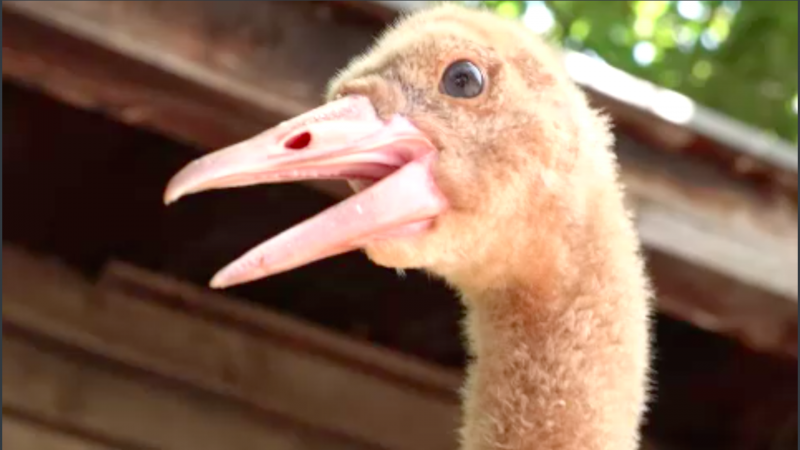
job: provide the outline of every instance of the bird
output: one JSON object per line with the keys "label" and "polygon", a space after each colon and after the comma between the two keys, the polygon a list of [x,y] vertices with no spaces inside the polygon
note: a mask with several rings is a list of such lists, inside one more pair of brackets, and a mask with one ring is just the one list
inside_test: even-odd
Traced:
{"label": "bird", "polygon": [[354,192],[341,202],[254,247],[213,275],[209,286],[221,289],[271,276],[349,251],[363,251],[374,264],[397,270],[422,270],[451,286],[466,311],[461,326],[469,356],[461,398],[461,424],[455,432],[462,450],[631,450],[639,448],[652,391],[652,290],[632,212],[627,208],[609,117],[590,103],[584,91],[568,77],[559,48],[515,21],[482,9],[443,4],[402,15],[330,80],[322,105],[242,141],[199,157],[174,174],[163,195],[167,205],[185,196],[209,190],[316,179],[346,180]]}

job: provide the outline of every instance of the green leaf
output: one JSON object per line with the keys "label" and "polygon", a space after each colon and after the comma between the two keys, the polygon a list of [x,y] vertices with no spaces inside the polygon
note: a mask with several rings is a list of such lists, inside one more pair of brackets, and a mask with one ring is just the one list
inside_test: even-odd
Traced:
{"label": "green leaf", "polygon": [[[681,5],[673,1],[545,1],[556,22],[547,37],[569,48],[592,51],[619,69],[689,96],[699,103],[737,119],[796,142],[798,134],[797,114],[794,106],[798,89],[798,1],[704,1]],[[529,2],[509,1],[486,1],[481,3],[502,16],[517,18],[522,17]],[[634,58],[634,47],[644,40],[654,45],[652,62],[641,67]]]}

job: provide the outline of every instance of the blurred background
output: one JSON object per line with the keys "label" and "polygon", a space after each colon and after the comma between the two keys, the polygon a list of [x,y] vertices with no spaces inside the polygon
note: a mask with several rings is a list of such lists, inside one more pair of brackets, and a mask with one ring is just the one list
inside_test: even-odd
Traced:
{"label": "blurred background", "polygon": [[[465,356],[458,325],[463,312],[450,289],[417,272],[400,279],[395,272],[372,266],[360,252],[344,255],[221,293],[205,288],[214,271],[252,246],[348,196],[343,184],[327,182],[265,186],[204,194],[165,208],[160,197],[171,175],[201,154],[248,137],[319,104],[327,80],[370,43],[400,13],[430,6],[431,2],[63,1],[4,1],[3,6],[3,173],[5,224],[3,239],[3,445],[12,450],[243,449],[456,449],[460,386]],[[655,398],[644,430],[647,450],[785,450],[797,448],[797,2],[711,1],[463,2],[523,21],[531,30],[565,47],[564,61],[570,75],[585,89],[591,102],[612,116],[622,172],[657,293]]]}
{"label": "blurred background", "polygon": [[580,1],[489,1],[485,2],[466,2],[478,6],[486,6],[501,15],[520,19],[532,30],[569,49],[583,53],[635,76],[685,95],[700,104],[796,144],[797,140],[797,82],[798,2],[718,1],[611,1],[600,2]]}

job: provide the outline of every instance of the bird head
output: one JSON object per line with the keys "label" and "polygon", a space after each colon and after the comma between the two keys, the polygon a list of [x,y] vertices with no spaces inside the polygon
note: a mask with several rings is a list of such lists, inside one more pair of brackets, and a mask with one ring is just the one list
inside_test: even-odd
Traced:
{"label": "bird head", "polygon": [[212,189],[323,178],[347,180],[355,195],[261,244],[221,270],[212,281],[213,287],[225,287],[258,279],[348,251],[363,249],[375,264],[400,269],[423,269],[452,280],[472,277],[516,249],[515,237],[522,233],[532,236],[523,247],[546,243],[555,227],[565,226],[566,215],[552,212],[577,201],[568,197],[583,144],[595,140],[599,148],[609,147],[604,121],[590,110],[580,90],[570,82],[552,49],[519,24],[487,12],[452,6],[440,6],[405,17],[385,32],[372,48],[356,58],[330,82],[325,104],[251,138],[193,161],[172,178],[164,195],[167,203],[186,195]]}

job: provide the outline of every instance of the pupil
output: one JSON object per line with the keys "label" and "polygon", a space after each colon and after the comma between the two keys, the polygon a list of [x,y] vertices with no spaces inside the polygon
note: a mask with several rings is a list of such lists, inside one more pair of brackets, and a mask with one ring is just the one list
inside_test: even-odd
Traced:
{"label": "pupil", "polygon": [[462,89],[466,87],[468,85],[469,81],[469,75],[465,73],[461,73],[457,75],[456,76],[455,83],[458,87]]}

